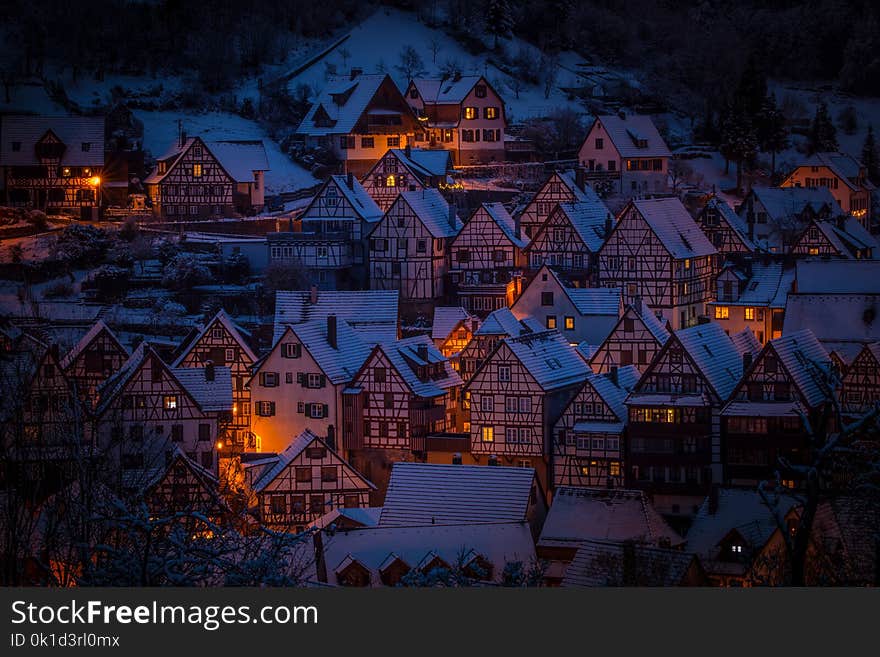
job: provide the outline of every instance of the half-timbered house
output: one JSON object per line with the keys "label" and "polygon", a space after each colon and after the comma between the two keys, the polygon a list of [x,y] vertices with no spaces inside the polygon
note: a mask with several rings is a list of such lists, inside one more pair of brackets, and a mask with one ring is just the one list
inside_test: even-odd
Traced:
{"label": "half-timbered house", "polygon": [[725,200],[713,194],[708,199],[696,218],[697,223],[701,229],[720,255],[728,257],[743,254],[754,253],[758,248],[749,233],[749,227]]}
{"label": "half-timbered house", "polygon": [[450,272],[451,292],[462,306],[470,312],[484,316],[493,311],[509,305],[514,299],[525,264],[523,250],[528,242],[521,234],[519,221],[510,215],[501,203],[483,203],[473,213],[450,245]]}
{"label": "half-timbered house", "polygon": [[435,148],[443,148],[451,153],[455,164],[460,165],[475,164],[505,160],[505,135],[507,124],[504,100],[483,76],[458,76],[451,79],[412,78],[405,92],[407,102],[420,123],[421,129],[415,134],[415,144]]}
{"label": "half-timbered house", "polygon": [[519,319],[531,316],[548,330],[558,330],[572,345],[585,341],[591,344],[600,344],[614,327],[623,312],[620,290],[608,287],[596,288],[568,287],[550,266],[543,265],[511,307],[511,312]]}
{"label": "half-timbered house", "polygon": [[625,472],[625,428],[627,420],[627,410],[624,404],[626,396],[640,376],[634,365],[619,369],[611,369],[606,376],[588,372],[586,379],[577,393],[565,408],[553,427],[553,487],[572,486],[616,488],[623,487]]}
{"label": "half-timbered house", "polygon": [[551,174],[546,181],[523,210],[519,216],[524,237],[529,240],[536,235],[537,231],[546,221],[558,203],[570,203],[589,202],[596,199],[597,195],[592,188],[587,185],[584,170],[579,168],[573,171],[557,171]]}
{"label": "half-timbered house", "polygon": [[633,196],[666,191],[668,183],[667,176],[671,153],[650,117],[645,115],[626,114],[622,111],[616,115],[598,115],[587,133],[586,137],[578,152],[578,161],[588,172],[590,178],[610,185],[614,192]]}
{"label": "half-timbered house", "polygon": [[281,452],[293,437],[307,431],[324,438],[333,449],[340,449],[339,439],[343,420],[342,395],[370,354],[371,349],[346,320],[334,314],[286,327],[268,354],[255,364],[249,385],[253,412],[251,428],[263,451]]}
{"label": "half-timbered house", "polygon": [[278,531],[301,532],[317,519],[334,509],[345,508],[364,508],[369,506],[369,493],[376,488],[319,436],[306,429],[300,434],[279,454],[245,464],[245,480],[253,494],[256,510],[263,524]]}
{"label": "half-timbered house", "polygon": [[463,422],[460,394],[462,380],[449,361],[434,346],[429,336],[420,335],[376,346],[350,384],[343,392],[343,446],[351,462],[383,491],[387,482],[387,474],[382,472],[390,462],[414,459],[413,454],[423,455],[426,450],[425,438],[428,434],[459,430]]}
{"label": "half-timbered house", "polygon": [[142,342],[118,372],[99,389],[100,399],[96,410],[98,446],[118,462],[121,473],[127,473],[128,485],[140,487],[145,481],[136,481],[137,477],[163,465],[175,447],[181,449],[187,457],[209,470],[216,470],[218,450],[225,450],[225,431],[232,414],[232,377],[230,368],[214,366],[173,368],[165,363],[148,343]]}
{"label": "half-timbered house", "polygon": [[221,525],[232,521],[233,513],[221,494],[219,480],[214,472],[201,466],[186,456],[184,452],[178,448],[173,448],[170,460],[156,469],[154,477],[146,483],[142,496],[151,512],[156,516],[179,514],[181,522],[186,522],[191,535],[199,531],[205,535],[212,531],[211,525]]}
{"label": "half-timbered house", "polygon": [[363,187],[383,212],[387,211],[401,191],[414,191],[431,188],[442,189],[453,183],[450,175],[453,169],[451,156],[448,151],[435,149],[413,148],[407,145],[404,149],[397,148],[389,149],[361,180]]}
{"label": "half-timbered house", "polygon": [[449,244],[463,226],[456,214],[455,206],[448,203],[436,189],[402,192],[370,235],[370,287],[374,290],[399,290],[401,301],[417,303],[433,302],[444,296],[444,284],[448,270],[447,255]]}
{"label": "half-timbered house", "polygon": [[611,213],[598,197],[589,201],[558,204],[535,234],[525,250],[530,269],[537,271],[544,265],[551,265],[556,269],[564,272],[573,281],[584,287],[598,286],[598,270],[597,255],[613,224]]}
{"label": "half-timbered house", "polygon": [[557,331],[544,331],[501,340],[464,387],[470,413],[471,454],[487,459],[494,458],[503,463],[535,468],[545,491],[553,481],[550,463],[553,426],[588,374],[588,367],[567,340]]}
{"label": "half-timbered house", "polygon": [[510,310],[506,307],[489,314],[479,327],[473,334],[471,339],[458,356],[458,370],[462,378],[466,382],[490,355],[499,341],[508,337],[518,337],[527,333],[537,333],[545,330],[535,319],[528,317],[518,320]]}
{"label": "half-timbered house", "polygon": [[664,321],[659,318],[642,302],[628,305],[618,322],[606,337],[589,356],[589,362],[593,371],[599,374],[609,373],[614,368],[622,368],[633,364],[641,372],[652,362],[656,354],[669,338],[669,332]]}
{"label": "half-timbered house", "polygon": [[308,148],[327,148],[342,165],[345,172],[351,171],[357,175],[365,174],[390,148],[400,148],[411,144],[415,132],[421,129],[409,106],[389,74],[364,74],[358,69],[352,69],[350,76],[336,76],[329,79],[296,131],[296,135],[304,140]]}
{"label": "half-timbered house", "polygon": [[103,117],[59,117],[6,115],[0,118],[0,167],[3,173],[3,192],[6,205],[32,207],[46,211],[77,210],[101,206],[101,178],[105,161],[105,122]]}
{"label": "half-timbered house", "polygon": [[217,314],[200,329],[195,329],[184,340],[178,349],[172,366],[173,368],[206,367],[209,363],[215,366],[229,368],[232,378],[232,389],[233,401],[231,421],[227,427],[226,438],[229,449],[248,450],[256,450],[257,446],[251,431],[251,395],[247,385],[251,375],[251,367],[258,358],[249,344],[250,334],[236,323],[222,308]]}
{"label": "half-timbered house", "polygon": [[251,214],[263,208],[265,191],[264,174],[270,169],[262,141],[242,142],[207,142],[199,137],[187,137],[182,133],[177,143],[157,159],[156,167],[143,181],[156,218],[178,221],[192,221],[227,216],[234,213]]}
{"label": "half-timbered house", "polygon": [[880,343],[873,342],[865,345],[860,352],[848,366],[841,382],[840,399],[843,414],[847,417],[858,417],[871,411],[880,401]]}
{"label": "half-timbered house", "polygon": [[629,541],[592,540],[582,541],[559,585],[566,588],[609,587],[706,587],[709,582],[697,556],[679,549],[645,545]]}
{"label": "half-timbered house", "polygon": [[327,290],[342,289],[363,289],[367,287],[367,238],[382,217],[382,211],[354,176],[350,172],[347,176],[335,175],[328,179],[300,215],[299,231],[271,233],[267,236],[269,252],[269,262],[296,266],[304,279],[303,283]]}
{"label": "half-timbered house", "polygon": [[839,216],[828,220],[812,219],[803,232],[796,240],[791,249],[792,254],[798,256],[816,256],[849,259],[880,259],[880,245],[875,237],[866,230],[857,218],[845,216]]}
{"label": "half-timbered house", "polygon": [[654,493],[655,504],[662,513],[691,516],[714,483],[720,483],[723,475],[723,455],[719,428],[721,408],[742,379],[744,361],[751,357],[751,351],[743,352],[739,349],[757,349],[756,343],[750,347],[748,342],[732,340],[718,324],[710,323],[676,331],[665,343],[625,401],[629,414],[627,449],[627,484]]}
{"label": "half-timbered house", "polygon": [[457,355],[471,340],[474,332],[478,329],[480,324],[479,319],[471,315],[461,307],[437,307],[434,311],[431,337],[435,345],[445,357],[452,359],[453,367],[458,368]]}
{"label": "half-timbered house", "polygon": [[90,408],[94,408],[98,400],[97,389],[111,376],[119,370],[130,354],[104,322],[99,319],[60,361],[60,366],[68,379],[74,385],[78,398]]}
{"label": "half-timbered house", "polygon": [[[804,424],[805,420],[817,427],[825,406],[832,403],[832,390],[830,382],[832,362],[827,352],[809,330],[803,330],[769,341],[755,358],[734,390],[721,416],[727,479],[732,485],[751,485],[773,476],[778,467],[778,460],[781,456],[796,464],[810,463],[811,454],[810,438]],[[829,430],[835,430],[833,418]],[[790,485],[795,486],[801,482],[791,481]]]}
{"label": "half-timbered house", "polygon": [[782,335],[784,315],[788,294],[792,291],[796,269],[779,262],[752,262],[743,267],[728,264],[716,278],[716,300],[708,304],[710,319],[721,325],[730,336],[747,328],[751,330],[761,344]]}
{"label": "half-timbered house", "polygon": [[643,300],[651,310],[664,316],[674,330],[693,326],[706,311],[706,304],[714,295],[713,283],[716,251],[677,197],[630,201],[621,213],[599,253],[599,280],[603,286],[622,288],[625,303],[632,303],[639,299]]}

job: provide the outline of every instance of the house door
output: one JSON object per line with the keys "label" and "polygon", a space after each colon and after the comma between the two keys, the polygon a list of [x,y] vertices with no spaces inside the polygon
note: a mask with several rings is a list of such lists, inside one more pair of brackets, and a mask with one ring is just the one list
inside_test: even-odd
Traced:
{"label": "house door", "polygon": [[35,207],[39,209],[45,209],[47,206],[47,189],[37,189],[35,197]]}

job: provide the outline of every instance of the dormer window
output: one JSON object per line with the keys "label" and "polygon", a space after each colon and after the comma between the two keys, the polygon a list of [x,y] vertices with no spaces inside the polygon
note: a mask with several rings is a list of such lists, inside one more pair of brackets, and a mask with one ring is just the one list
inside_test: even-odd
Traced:
{"label": "dormer window", "polygon": [[477,84],[474,89],[476,98],[485,98],[487,95],[487,86],[483,84]]}
{"label": "dormer window", "polygon": [[81,151],[84,152],[89,152],[91,147],[91,142],[82,142],[81,145]]}
{"label": "dormer window", "polygon": [[166,173],[166,162],[162,161],[159,161],[157,165],[157,173],[162,174]]}
{"label": "dormer window", "polygon": [[195,146],[193,149],[193,153],[194,157],[202,157],[202,148],[199,146]]}

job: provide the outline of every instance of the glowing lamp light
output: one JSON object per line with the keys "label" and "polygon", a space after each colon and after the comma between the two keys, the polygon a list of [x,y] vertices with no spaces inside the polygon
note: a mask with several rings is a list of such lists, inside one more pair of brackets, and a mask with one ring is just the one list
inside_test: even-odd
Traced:
{"label": "glowing lamp light", "polygon": [[218,451],[223,449],[224,445],[225,444],[221,441],[219,441],[216,443],[216,447]]}
{"label": "glowing lamp light", "polygon": [[94,176],[89,181],[91,185],[96,187],[100,185],[101,183],[101,178],[98,176]]}

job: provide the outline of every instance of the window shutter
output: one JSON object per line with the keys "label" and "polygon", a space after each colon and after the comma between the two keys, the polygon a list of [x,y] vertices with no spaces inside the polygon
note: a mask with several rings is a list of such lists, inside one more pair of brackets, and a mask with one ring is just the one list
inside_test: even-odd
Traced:
{"label": "window shutter", "polygon": [[269,402],[269,415],[274,417],[275,413],[275,402],[273,402],[275,401]]}
{"label": "window shutter", "polygon": [[297,412],[300,413],[304,413],[304,403],[302,402],[298,402],[297,407]]}
{"label": "window shutter", "polygon": [[323,387],[322,388],[326,386],[326,376],[322,374],[321,373],[319,383],[319,387]]}
{"label": "window shutter", "polygon": [[327,418],[328,414],[329,408],[327,404],[323,404],[322,413],[322,417]]}
{"label": "window shutter", "polygon": [[305,416],[308,417],[312,417],[311,412],[311,404],[305,404],[304,406]]}
{"label": "window shutter", "polygon": [[297,375],[296,380],[298,384],[303,385],[304,385],[304,374],[301,372],[297,372]]}

